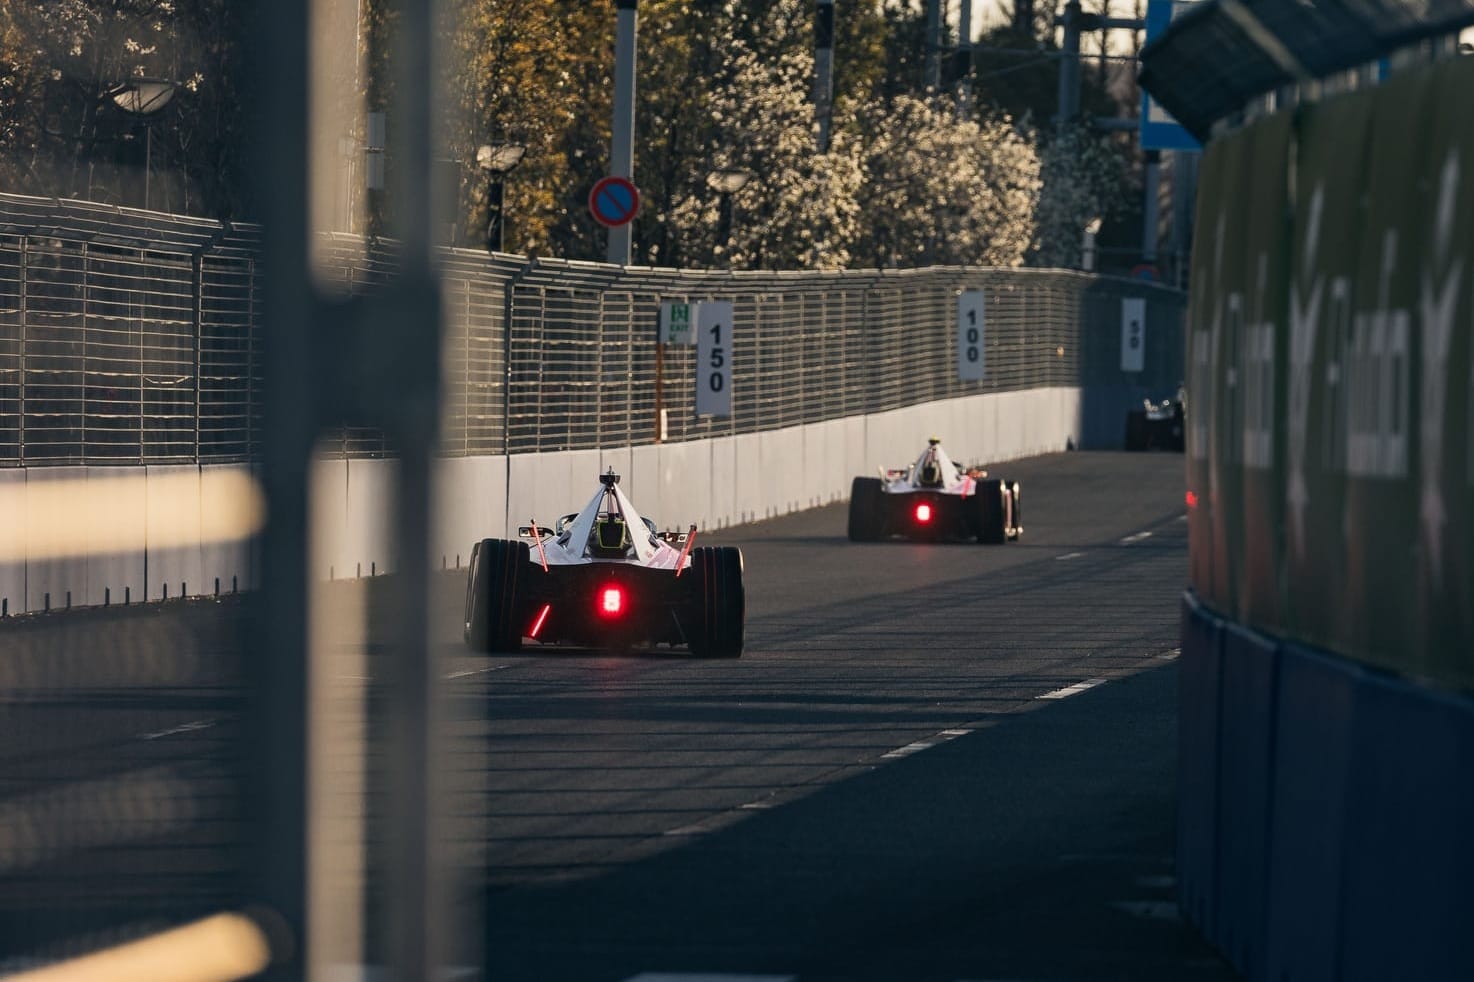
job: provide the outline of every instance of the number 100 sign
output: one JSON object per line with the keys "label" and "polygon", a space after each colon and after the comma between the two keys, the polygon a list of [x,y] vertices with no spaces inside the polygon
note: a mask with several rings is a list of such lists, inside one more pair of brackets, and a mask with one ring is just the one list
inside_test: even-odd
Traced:
{"label": "number 100 sign", "polygon": [[957,298],[957,353],[958,377],[962,380],[980,380],[984,378],[985,366],[984,332],[985,322],[984,292],[979,290],[968,290],[960,293]]}
{"label": "number 100 sign", "polygon": [[727,417],[731,415],[732,326],[733,306],[730,301],[705,301],[698,305],[695,319],[698,336],[697,349],[695,410],[697,414]]}

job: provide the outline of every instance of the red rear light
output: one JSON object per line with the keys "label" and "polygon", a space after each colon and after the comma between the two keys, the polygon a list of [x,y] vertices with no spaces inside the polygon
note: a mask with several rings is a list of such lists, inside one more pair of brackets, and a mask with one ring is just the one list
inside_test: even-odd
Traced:
{"label": "red rear light", "polygon": [[915,517],[917,522],[924,524],[930,522],[932,515],[931,505],[923,503],[918,505],[915,510]]}
{"label": "red rear light", "polygon": [[1198,501],[1198,496],[1193,490],[1187,490],[1185,498],[1186,504],[1188,508],[1196,508]]}
{"label": "red rear light", "polygon": [[600,591],[598,597],[598,610],[603,616],[610,617],[618,616],[624,610],[624,600],[622,588],[616,586],[607,586]]}

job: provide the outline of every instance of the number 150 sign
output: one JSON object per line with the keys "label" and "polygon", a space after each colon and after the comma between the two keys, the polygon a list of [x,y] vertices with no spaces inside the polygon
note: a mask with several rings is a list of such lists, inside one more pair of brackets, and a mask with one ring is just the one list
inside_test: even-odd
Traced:
{"label": "number 150 sign", "polygon": [[704,301],[698,305],[695,319],[698,336],[696,374],[696,414],[726,417],[731,416],[732,306],[731,301]]}

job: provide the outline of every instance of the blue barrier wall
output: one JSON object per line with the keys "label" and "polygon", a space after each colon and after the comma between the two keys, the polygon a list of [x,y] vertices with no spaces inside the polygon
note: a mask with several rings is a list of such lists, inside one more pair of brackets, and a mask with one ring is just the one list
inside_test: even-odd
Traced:
{"label": "blue barrier wall", "polygon": [[1184,595],[1181,668],[1179,864],[1180,900],[1185,913],[1243,974],[1252,979],[1294,980],[1347,979],[1474,979],[1474,707],[1474,698],[1444,692],[1308,647],[1252,631],[1218,617],[1189,592]]}

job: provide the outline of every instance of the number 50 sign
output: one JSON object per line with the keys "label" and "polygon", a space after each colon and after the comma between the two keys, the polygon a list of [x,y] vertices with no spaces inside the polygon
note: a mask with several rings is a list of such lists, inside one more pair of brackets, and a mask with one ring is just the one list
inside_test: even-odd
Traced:
{"label": "number 50 sign", "polygon": [[968,290],[960,293],[957,298],[957,353],[958,375],[960,380],[980,380],[984,378],[985,364],[984,339],[984,293],[980,290]]}
{"label": "number 50 sign", "polygon": [[705,301],[698,304],[695,319],[698,336],[696,374],[696,414],[726,417],[731,416],[732,306],[731,301]]}

